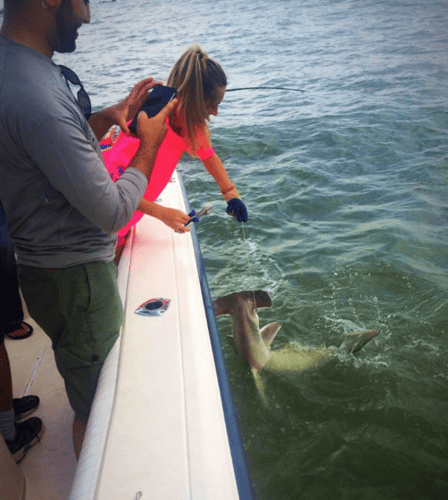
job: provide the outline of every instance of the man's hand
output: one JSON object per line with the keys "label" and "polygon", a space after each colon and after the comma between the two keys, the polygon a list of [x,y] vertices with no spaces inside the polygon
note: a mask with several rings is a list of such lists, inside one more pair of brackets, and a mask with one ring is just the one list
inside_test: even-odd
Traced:
{"label": "man's hand", "polygon": [[137,123],[137,129],[140,140],[140,147],[133,159],[129,167],[134,167],[142,171],[149,180],[158,149],[166,134],[168,127],[166,123],[166,119],[177,105],[178,100],[174,99],[169,103],[155,116],[151,118],[147,117],[146,113],[142,112],[139,113]]}
{"label": "man's hand", "polygon": [[148,92],[157,85],[162,85],[162,82],[154,82],[153,78],[149,77],[136,84],[128,96],[119,103],[111,107],[111,117],[115,124],[119,125],[125,134],[129,136],[130,132],[127,126],[127,121],[132,120],[143,104],[148,97]]}
{"label": "man's hand", "polygon": [[135,115],[148,97],[148,92],[154,87],[162,82],[154,82],[152,78],[146,78],[135,85],[129,95],[119,103],[103,109],[90,117],[88,121],[96,136],[99,142],[113,125],[119,125],[122,130],[129,136],[130,132],[127,126],[127,122],[134,118]]}
{"label": "man's hand", "polygon": [[166,123],[166,119],[171,113],[176,106],[178,101],[175,99],[169,103],[155,116],[151,118],[148,118],[145,112],[140,112],[137,119],[137,126],[138,136],[141,142],[140,149],[158,149],[167,131],[168,127]]}

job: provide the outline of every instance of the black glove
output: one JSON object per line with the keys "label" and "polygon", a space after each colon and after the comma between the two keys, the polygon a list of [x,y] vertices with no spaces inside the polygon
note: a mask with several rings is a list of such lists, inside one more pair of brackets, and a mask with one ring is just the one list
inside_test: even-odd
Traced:
{"label": "black glove", "polygon": [[238,222],[247,222],[248,216],[246,207],[242,201],[238,198],[234,198],[229,200],[227,206],[226,213],[235,217]]}

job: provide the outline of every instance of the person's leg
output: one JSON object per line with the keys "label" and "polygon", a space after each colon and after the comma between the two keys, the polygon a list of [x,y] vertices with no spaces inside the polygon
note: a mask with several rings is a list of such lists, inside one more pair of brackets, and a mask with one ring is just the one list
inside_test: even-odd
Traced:
{"label": "person's leg", "polygon": [[39,399],[34,396],[13,400],[12,394],[12,379],[9,358],[4,343],[3,339],[1,339],[0,350],[0,431],[12,455],[17,462],[22,460],[30,448],[39,442],[44,430],[42,422],[39,418],[33,417],[22,422],[16,423],[17,415],[17,411],[24,409],[34,411],[37,407],[39,403]]}
{"label": "person's leg", "polygon": [[12,385],[12,381],[10,364],[8,355],[5,346],[4,340],[1,338],[0,351],[0,411],[7,411],[13,409]]}
{"label": "person's leg", "polygon": [[122,308],[116,280],[116,269],[114,263],[96,262],[62,269],[49,270],[18,266],[20,284],[30,313],[47,335],[51,338],[58,370],[63,378],[69,401],[75,413],[75,419],[73,423],[73,436],[75,452],[78,457],[82,446],[84,435],[102,366],[110,350],[117,339],[122,320]]}
{"label": "person's leg", "polygon": [[20,327],[23,320],[23,312],[19,289],[14,249],[8,237],[6,230],[6,217],[0,201],[0,281],[3,292],[1,296],[0,305],[0,330],[4,335]]}
{"label": "person's leg", "polygon": [[81,420],[75,417],[73,423],[73,440],[75,455],[78,461],[80,455],[85,434],[87,424]]}

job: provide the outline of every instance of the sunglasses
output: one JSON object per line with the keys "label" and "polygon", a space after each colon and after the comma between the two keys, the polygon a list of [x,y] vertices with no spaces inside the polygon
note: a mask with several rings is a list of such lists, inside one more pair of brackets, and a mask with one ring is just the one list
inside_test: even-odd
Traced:
{"label": "sunglasses", "polygon": [[77,100],[78,104],[87,121],[91,115],[91,102],[89,97],[77,75],[69,68],[60,64],[59,66],[62,75],[65,79],[70,90],[69,82],[74,85],[77,85],[81,87],[78,91],[77,96]]}

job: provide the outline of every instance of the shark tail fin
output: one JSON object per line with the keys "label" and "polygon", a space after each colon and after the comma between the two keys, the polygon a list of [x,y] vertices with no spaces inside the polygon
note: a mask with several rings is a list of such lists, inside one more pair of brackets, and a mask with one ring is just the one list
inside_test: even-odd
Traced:
{"label": "shark tail fin", "polygon": [[375,337],[379,335],[379,332],[376,330],[367,330],[369,331],[357,332],[346,335],[344,341],[342,345],[349,353],[355,353],[362,349],[367,343]]}

